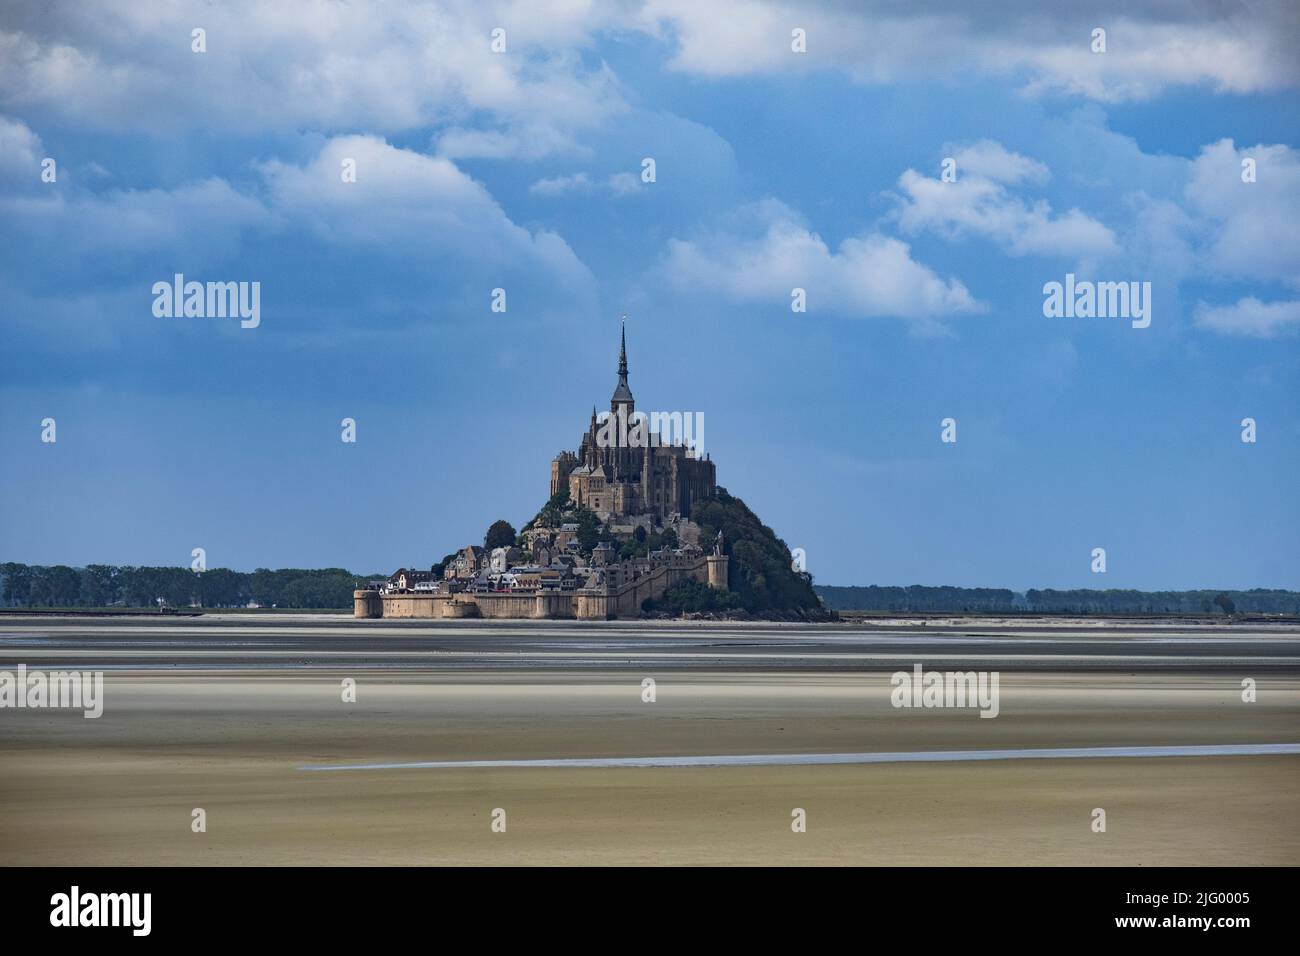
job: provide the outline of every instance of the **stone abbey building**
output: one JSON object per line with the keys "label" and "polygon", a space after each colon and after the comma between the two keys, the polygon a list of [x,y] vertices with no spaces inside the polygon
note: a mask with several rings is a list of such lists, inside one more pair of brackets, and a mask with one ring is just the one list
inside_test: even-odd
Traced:
{"label": "stone abbey building", "polygon": [[[617,385],[611,398],[609,419],[598,419],[595,407],[577,453],[563,451],[551,461],[550,495],[567,487],[571,503],[588,508],[602,519],[649,515],[657,526],[674,514],[689,519],[692,502],[715,491],[716,469],[709,457],[700,458],[683,436],[690,430],[690,414],[679,413],[638,418],[629,384],[625,329],[621,336]],[[662,435],[653,428],[661,419],[674,425],[676,434]],[[695,437],[702,439],[702,427]]]}
{"label": "stone abbey building", "polygon": [[[571,506],[587,508],[601,520],[607,538],[589,551],[581,546],[577,522],[525,529],[515,547],[465,548],[440,573],[402,568],[389,579],[353,592],[356,618],[570,618],[597,620],[639,615],[645,601],[661,597],[671,586],[688,579],[727,591],[730,563],[720,534],[713,542],[699,542],[699,526],[690,520],[692,504],[716,490],[715,466],[707,456],[701,457],[702,417],[679,413],[638,416],[629,384],[625,330],[621,339],[617,384],[608,415],[598,417],[595,408],[577,453],[565,450],[551,462],[550,494],[567,489]],[[618,560],[618,550],[610,544],[661,532],[673,531],[672,541],[639,556]],[[666,436],[660,433],[661,424],[672,432]]]}

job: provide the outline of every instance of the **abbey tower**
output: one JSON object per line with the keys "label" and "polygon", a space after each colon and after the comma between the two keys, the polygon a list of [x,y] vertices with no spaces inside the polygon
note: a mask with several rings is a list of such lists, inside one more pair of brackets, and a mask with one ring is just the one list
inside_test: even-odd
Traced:
{"label": "abbey tower", "polygon": [[566,450],[552,459],[550,489],[552,495],[567,486],[572,503],[588,508],[604,521],[612,517],[650,515],[658,525],[674,513],[689,518],[692,502],[715,491],[715,466],[707,456],[700,458],[689,442],[680,440],[680,434],[666,437],[650,430],[651,420],[635,411],[635,401],[629,385],[625,327],[621,335],[617,385],[611,398],[609,415],[598,417],[595,408],[576,454]]}

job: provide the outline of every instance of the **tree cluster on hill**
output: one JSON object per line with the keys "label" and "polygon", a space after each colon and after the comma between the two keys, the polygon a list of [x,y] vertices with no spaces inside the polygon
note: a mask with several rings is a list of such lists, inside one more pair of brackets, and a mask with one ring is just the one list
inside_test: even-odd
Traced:
{"label": "tree cluster on hill", "polygon": [[725,613],[741,609],[740,595],[721,591],[693,579],[687,578],[674,584],[658,599],[651,599],[643,602],[643,609],[647,614],[677,617],[689,613]]}
{"label": "tree cluster on hill", "polygon": [[630,538],[619,543],[617,557],[619,561],[647,557],[651,551],[658,551],[664,548],[675,549],[680,543],[675,529],[671,527],[666,528],[661,532],[648,532],[642,527],[638,526]]}
{"label": "tree cluster on hill", "polygon": [[1253,613],[1300,614],[1300,592],[1259,589],[1243,591],[1193,590],[1186,591],[1090,590],[1031,589],[1022,594],[1005,589],[914,586],[905,587],[859,587],[817,586],[816,591],[828,607],[838,610],[957,613],[974,612],[1010,614],[1026,613],[1089,614],[1164,614]]}
{"label": "tree cluster on hill", "polygon": [[517,534],[513,526],[507,520],[499,519],[490,526],[485,535],[484,542],[484,548],[488,551],[501,547],[511,547],[516,543]]}
{"label": "tree cluster on hill", "polygon": [[657,601],[646,603],[646,612],[679,613],[686,611],[721,612],[741,610],[756,616],[795,616],[816,619],[830,616],[813,590],[811,574],[794,570],[793,557],[787,545],[748,508],[743,501],[719,487],[712,496],[694,501],[690,518],[701,527],[700,544],[708,551],[720,529],[723,534],[724,552],[730,556],[728,592],[708,588],[696,582],[679,582]]}
{"label": "tree cluster on hill", "polygon": [[583,557],[590,558],[594,548],[601,542],[612,542],[613,539],[606,526],[594,512],[585,506],[579,506],[564,516],[566,522],[576,523],[577,527],[576,535],[579,552]]}
{"label": "tree cluster on hill", "polygon": [[571,510],[569,491],[567,487],[562,487],[555,493],[539,511],[520,531],[526,531],[535,527],[548,528],[555,528],[568,519],[564,513]]}
{"label": "tree cluster on hill", "polygon": [[157,607],[160,603],[172,607],[243,607],[251,602],[265,607],[300,608],[349,608],[353,602],[352,591],[371,579],[340,569],[262,569],[244,573],[218,567],[199,573],[185,567],[143,567],[94,564],[79,569],[67,566],[33,566],[11,562],[0,564],[0,596],[6,606],[39,607]]}
{"label": "tree cluster on hill", "polygon": [[442,578],[448,566],[454,563],[460,552],[454,551],[445,556],[431,567],[431,571],[434,577],[440,579]]}
{"label": "tree cluster on hill", "polygon": [[576,536],[579,554],[590,559],[592,550],[602,541],[612,543],[614,539],[607,526],[595,513],[585,506],[576,506],[571,502],[567,488],[560,488],[520,531],[518,542],[523,543],[523,532],[538,528],[557,528],[566,523],[577,524]]}

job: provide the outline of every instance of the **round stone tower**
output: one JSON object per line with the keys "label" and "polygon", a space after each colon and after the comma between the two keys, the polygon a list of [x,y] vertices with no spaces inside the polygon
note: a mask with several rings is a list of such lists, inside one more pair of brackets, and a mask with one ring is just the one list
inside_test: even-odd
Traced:
{"label": "round stone tower", "polygon": [[354,590],[354,618],[381,618],[383,614],[382,598],[378,590],[370,589]]}
{"label": "round stone tower", "polygon": [[707,559],[708,573],[708,583],[710,587],[725,591],[729,589],[728,581],[729,565],[729,557],[725,555],[709,555]]}
{"label": "round stone tower", "polygon": [[713,553],[707,556],[707,563],[708,583],[710,587],[725,591],[729,590],[728,580],[729,566],[729,557],[724,552],[724,543],[723,532],[719,530],[714,544]]}

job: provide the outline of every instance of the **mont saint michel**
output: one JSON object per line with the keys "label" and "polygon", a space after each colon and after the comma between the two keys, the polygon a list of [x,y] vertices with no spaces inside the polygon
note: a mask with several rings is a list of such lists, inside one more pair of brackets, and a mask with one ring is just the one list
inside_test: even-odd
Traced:
{"label": "mont saint michel", "polygon": [[[573,618],[587,620],[639,616],[673,589],[707,588],[726,594],[731,586],[729,543],[723,527],[692,520],[701,502],[738,502],[717,486],[715,464],[703,450],[703,414],[693,413],[638,413],[630,384],[625,327],[621,333],[616,383],[606,414],[594,408],[576,449],[562,451],[550,461],[548,503],[517,533],[505,522],[494,523],[482,545],[467,545],[428,569],[405,568],[354,593],[356,618]],[[727,599],[707,598],[707,603],[728,607]]]}

